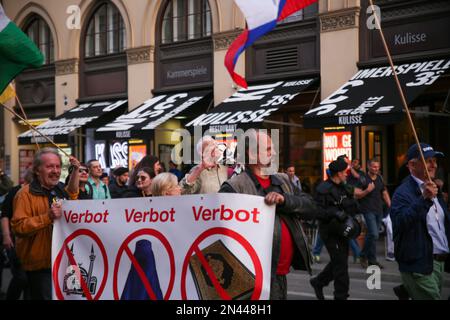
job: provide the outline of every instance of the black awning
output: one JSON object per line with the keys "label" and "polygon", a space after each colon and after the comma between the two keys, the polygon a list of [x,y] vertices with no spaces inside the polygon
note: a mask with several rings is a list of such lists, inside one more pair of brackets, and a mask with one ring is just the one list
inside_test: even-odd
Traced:
{"label": "black awning", "polygon": [[[319,128],[337,126],[347,126],[391,124],[401,121],[404,115],[402,103],[390,65],[382,67],[362,69],[357,73],[345,84],[327,98],[321,102],[319,106],[307,112],[304,116],[304,128]],[[439,77],[450,69],[450,59],[437,60],[404,64],[395,67],[408,104],[436,81]]]}
{"label": "black awning", "polygon": [[[96,123],[101,123],[110,117],[114,118],[126,111],[128,106],[128,100],[125,99],[116,101],[88,103],[81,104],[57,117],[53,120],[50,120],[38,126],[37,129],[43,134],[47,136],[56,143],[65,143],[69,142],[69,135],[77,129],[94,125]],[[36,133],[33,136],[33,131],[31,130],[19,135],[19,145],[39,143],[44,144],[48,143],[46,139]]]}
{"label": "black awning", "polygon": [[246,89],[242,89],[238,91],[209,112],[201,115],[192,121],[187,123],[186,127],[209,126],[209,131],[213,133],[224,132],[234,132],[238,127],[255,127],[262,122],[274,112],[286,105],[295,103],[295,98],[304,90],[314,83],[316,79],[296,79],[298,80],[280,81],[266,84],[250,86]]}
{"label": "black awning", "polygon": [[206,101],[212,97],[212,91],[193,91],[191,92],[184,92],[173,94],[168,94],[158,95],[146,101],[140,106],[128,113],[120,116],[113,121],[103,126],[96,130],[95,135],[96,139],[117,139],[144,138],[148,137],[149,132],[153,131],[157,127],[172,118],[183,113],[186,109],[191,108],[194,104],[199,104]]}

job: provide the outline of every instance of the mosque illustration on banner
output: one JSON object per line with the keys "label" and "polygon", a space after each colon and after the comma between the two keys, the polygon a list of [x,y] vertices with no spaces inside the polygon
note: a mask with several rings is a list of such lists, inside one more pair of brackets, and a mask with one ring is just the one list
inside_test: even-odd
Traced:
{"label": "mosque illustration on banner", "polygon": [[[80,295],[85,298],[85,293],[84,293],[81,285],[80,276],[82,277],[91,295],[95,294],[97,286],[97,277],[92,276],[94,264],[96,257],[92,244],[91,249],[91,253],[89,257],[90,262],[88,271],[82,267],[82,263],[79,263],[78,266],[71,265],[69,260],[64,278],[63,287],[63,292],[69,295]],[[74,248],[73,243],[70,250],[73,256]],[[79,273],[77,272],[79,269]]]}

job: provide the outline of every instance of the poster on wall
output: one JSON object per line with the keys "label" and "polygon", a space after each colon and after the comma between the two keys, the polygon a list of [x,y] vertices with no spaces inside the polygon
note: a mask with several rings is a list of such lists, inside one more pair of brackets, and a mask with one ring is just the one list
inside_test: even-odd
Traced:
{"label": "poster on wall", "polygon": [[351,142],[352,135],[351,131],[327,131],[323,133],[323,178],[324,180],[328,179],[326,171],[328,167],[331,162],[337,159],[337,157],[346,154],[352,160],[352,140]]}
{"label": "poster on wall", "polygon": [[146,155],[147,149],[145,144],[142,144],[138,145],[129,145],[129,151],[128,166],[129,170],[132,170],[141,160]]}
{"label": "poster on wall", "polygon": [[24,181],[24,179],[23,178],[27,169],[32,168],[33,159],[35,154],[35,150],[19,150],[19,182],[21,185]]}
{"label": "poster on wall", "polygon": [[113,169],[119,167],[127,167],[128,163],[128,141],[117,141],[110,144],[110,168]]}
{"label": "poster on wall", "polygon": [[98,141],[100,142],[95,143],[94,150],[94,158],[99,161],[100,164],[102,168],[106,168],[107,167],[106,162],[106,153],[105,155],[106,144],[107,143],[103,142]]}

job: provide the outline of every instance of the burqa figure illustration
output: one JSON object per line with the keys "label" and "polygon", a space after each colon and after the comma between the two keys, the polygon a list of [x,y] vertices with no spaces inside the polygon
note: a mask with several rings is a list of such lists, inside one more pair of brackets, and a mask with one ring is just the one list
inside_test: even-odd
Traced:
{"label": "burqa figure illustration", "polygon": [[[151,242],[147,240],[139,240],[136,244],[134,255],[135,258],[145,275],[157,300],[163,300],[163,297],[156,268],[155,259],[152,248]],[[128,276],[121,296],[121,300],[149,300],[151,299],[146,289],[142,280],[133,264],[132,263]]]}

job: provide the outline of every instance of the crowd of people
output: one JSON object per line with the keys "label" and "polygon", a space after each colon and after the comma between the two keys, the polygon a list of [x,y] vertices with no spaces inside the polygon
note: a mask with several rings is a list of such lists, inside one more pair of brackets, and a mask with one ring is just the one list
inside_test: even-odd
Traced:
{"label": "crowd of people", "polygon": [[[60,182],[61,170],[61,158],[56,149],[44,148],[36,153],[32,167],[24,178],[24,184],[13,187],[10,179],[0,170],[0,195],[6,195],[1,209],[3,245],[13,276],[5,297],[10,300],[19,299],[22,294],[25,299],[42,300],[51,299],[51,242],[53,222],[62,216],[61,199],[73,200],[171,196],[188,194],[237,193],[262,196],[268,205],[274,205],[276,214],[273,237],[270,299],[287,299],[287,275],[291,269],[303,270],[312,275],[312,264],[320,261],[320,250],[325,245],[331,260],[319,274],[311,278],[310,283],[319,299],[324,299],[323,288],[334,281],[334,299],[348,299],[349,293],[348,254],[351,247],[355,261],[365,268],[371,265],[383,268],[376,255],[376,245],[382,219],[386,220],[388,240],[386,259],[398,262],[403,284],[395,288],[395,293],[403,299],[440,299],[444,271],[450,271],[449,245],[450,233],[450,218],[447,204],[442,195],[442,184],[434,181],[437,168],[437,158],[444,156],[425,143],[421,146],[427,165],[426,168],[420,160],[418,147],[414,144],[407,153],[407,167],[410,173],[394,193],[392,200],[380,173],[380,162],[376,158],[368,161],[366,174],[361,168],[359,160],[350,161],[347,156],[339,156],[327,169],[328,179],[310,190],[296,176],[294,166],[289,166],[284,173],[268,173],[266,169],[271,165],[264,161],[275,153],[271,137],[262,131],[253,131],[253,139],[259,144],[256,150],[245,143],[245,162],[232,169],[218,162],[221,155],[216,141],[207,135],[197,142],[197,150],[202,160],[184,175],[172,161],[169,171],[165,173],[157,156],[146,155],[131,172],[125,167],[115,168],[111,177],[104,173],[99,161],[91,160],[85,164],[70,156],[69,175],[64,183]],[[304,221],[317,221],[319,233],[312,249],[304,232]],[[355,241],[362,229],[367,230],[363,248]]]}

